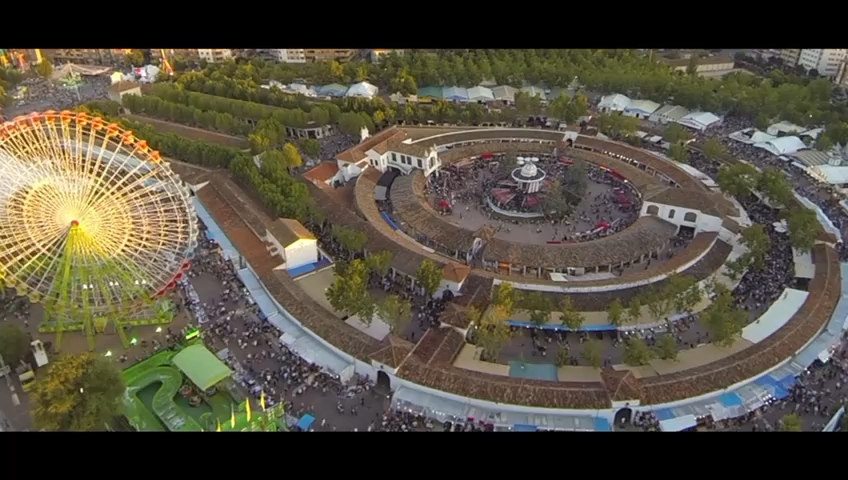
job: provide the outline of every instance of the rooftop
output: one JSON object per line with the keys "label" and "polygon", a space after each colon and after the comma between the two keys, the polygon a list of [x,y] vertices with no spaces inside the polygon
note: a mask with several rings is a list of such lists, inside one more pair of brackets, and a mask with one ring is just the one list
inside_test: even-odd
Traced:
{"label": "rooftop", "polygon": [[204,346],[200,344],[195,344],[187,347],[182,350],[173,357],[172,362],[178,369],[182,371],[189,380],[200,389],[206,390],[214,386],[231,375],[232,371],[210,351]]}
{"label": "rooftop", "polygon": [[281,245],[285,247],[289,246],[295,243],[299,240],[316,240],[316,237],[298,221],[294,219],[280,218],[269,225],[268,230]]}

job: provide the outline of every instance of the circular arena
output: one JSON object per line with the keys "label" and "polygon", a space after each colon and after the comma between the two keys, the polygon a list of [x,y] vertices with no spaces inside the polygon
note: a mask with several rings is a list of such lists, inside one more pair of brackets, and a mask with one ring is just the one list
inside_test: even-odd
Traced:
{"label": "circular arena", "polygon": [[[391,252],[391,279],[414,287],[416,271],[426,259],[443,269],[443,290],[451,290],[438,315],[438,322],[412,338],[394,334],[378,335],[334,314],[321,293],[320,272],[294,276],[272,261],[286,226],[255,208],[224,178],[187,179],[197,187],[197,197],[286,314],[339,352],[338,356],[358,373],[376,378],[396,392],[395,402],[421,405],[421,396],[439,396],[451,401],[473,402],[481,411],[550,412],[558,408],[579,416],[588,411],[614,411],[640,406],[674,406],[719,396],[723,391],[765,374],[782,376],[789,360],[815,338],[830,318],[840,295],[841,275],[833,236],[821,230],[810,256],[811,270],[803,288],[780,292],[779,300],[795,299],[779,322],[719,347],[705,337],[679,342],[676,360],[655,359],[635,367],[610,355],[598,369],[579,358],[553,362],[544,354],[565,337],[575,351],[598,335],[614,346],[626,332],[651,332],[663,325],[686,322],[685,315],[637,315],[609,330],[598,317],[615,300],[626,303],[661,289],[675,277],[686,276],[702,287],[723,282],[730,291],[740,283],[728,274],[727,264],[743,252],[738,232],[756,222],[755,213],[661,156],[623,144],[566,132],[524,129],[462,129],[389,128],[337,156],[338,168],[318,167],[305,175],[317,203],[334,226],[347,227],[366,234],[365,253]],[[634,220],[618,229],[604,228],[588,236],[578,229],[526,222],[511,223],[489,207],[474,224],[470,218],[484,198],[458,199],[446,197],[444,190],[459,166],[520,158],[539,158],[537,169],[552,175],[554,164],[580,165],[611,187],[595,195],[604,200],[589,223],[610,223],[604,215],[630,207]],[[479,313],[487,311],[493,292],[506,282],[529,298],[544,297],[556,306],[565,297],[585,318],[581,328],[530,322],[517,316],[508,318],[512,328],[527,331],[497,359],[482,360],[472,334]],[[537,233],[548,240],[516,239],[513,230]],[[707,295],[693,310],[708,308],[710,300]],[[351,181],[352,187],[332,188],[336,181]],[[491,199],[492,184],[481,190]],[[756,314],[769,315],[768,304]],[[619,191],[631,196],[620,202]],[[517,309],[533,311],[528,304]]]}

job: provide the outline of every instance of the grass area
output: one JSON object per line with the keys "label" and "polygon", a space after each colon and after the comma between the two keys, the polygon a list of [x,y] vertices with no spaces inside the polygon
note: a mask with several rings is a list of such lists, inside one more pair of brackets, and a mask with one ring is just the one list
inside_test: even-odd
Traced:
{"label": "grass area", "polygon": [[243,149],[250,147],[247,140],[243,138],[227,135],[211,131],[170,122],[139,115],[126,114],[122,116],[129,120],[141,122],[151,126],[159,132],[164,133],[172,133],[187,138],[227,147]]}

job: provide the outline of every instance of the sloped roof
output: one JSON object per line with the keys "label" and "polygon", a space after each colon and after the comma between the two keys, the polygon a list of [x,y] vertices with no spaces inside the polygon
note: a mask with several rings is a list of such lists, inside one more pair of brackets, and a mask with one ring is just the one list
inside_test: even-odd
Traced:
{"label": "sloped roof", "polygon": [[494,96],[492,90],[488,88],[480,86],[476,86],[468,89],[467,94],[469,100],[478,101],[489,101],[494,99]]}
{"label": "sloped roof", "polygon": [[624,401],[642,400],[643,394],[638,381],[630,370],[623,370],[619,371],[607,368],[600,371],[601,378],[609,394],[610,398],[613,402]]}
{"label": "sloped roof", "polygon": [[680,119],[689,114],[689,110],[684,107],[677,105],[665,105],[653,113],[653,115],[666,117],[673,121]]}
{"label": "sloped roof", "polygon": [[230,376],[231,370],[210,351],[204,346],[200,344],[195,344],[185,348],[173,357],[172,362],[186,377],[200,389],[206,390]]}
{"label": "sloped roof", "polygon": [[703,129],[721,120],[720,117],[708,112],[691,112],[678,120],[678,123],[696,128]]}
{"label": "sloped roof", "polygon": [[459,283],[463,282],[467,277],[471,270],[469,266],[452,262],[447,262],[443,268],[442,273],[443,279],[454,282]]}
{"label": "sloped roof", "polygon": [[534,97],[538,97],[543,100],[546,100],[546,95],[543,89],[533,86],[528,86],[520,89],[521,93]]}
{"label": "sloped roof", "polygon": [[361,82],[351,86],[345,94],[347,96],[372,97],[376,95],[378,91],[377,87],[367,82]]}
{"label": "sloped roof", "polygon": [[777,137],[764,132],[759,131],[755,131],[751,136],[750,141],[753,143],[761,143],[770,141],[776,139]]}
{"label": "sloped roof", "polygon": [[629,111],[637,110],[646,114],[652,114],[660,108],[660,104],[649,100],[632,100],[629,105],[624,110]]}
{"label": "sloped roof", "polygon": [[318,165],[306,172],[303,176],[310,181],[322,183],[326,182],[337,174],[339,170],[338,163],[330,161],[331,162],[325,162]]}
{"label": "sloped roof", "polygon": [[282,246],[286,247],[302,239],[310,240],[314,240],[317,238],[298,221],[294,219],[282,218],[277,218],[267,229]]}
{"label": "sloped roof", "polygon": [[659,188],[646,190],[643,197],[644,201],[685,208],[692,210],[696,210],[706,214],[718,217],[729,216],[737,216],[738,212],[735,206],[724,198],[721,194],[699,190],[670,187],[661,187]]}
{"label": "sloped roof", "polygon": [[335,83],[333,84],[326,85],[318,89],[318,94],[326,96],[343,96],[347,91],[349,87],[339,84]]}
{"label": "sloped roof", "polygon": [[627,108],[631,103],[631,99],[625,95],[619,94],[611,94],[603,97],[597,106],[600,108],[606,108],[614,110],[623,110]]}
{"label": "sloped roof", "polygon": [[440,99],[443,98],[442,94],[443,90],[441,87],[435,86],[428,86],[426,87],[419,88],[417,96],[420,98],[436,98]]}
{"label": "sloped roof", "polygon": [[754,144],[755,147],[764,149],[775,155],[782,155],[794,153],[800,150],[807,148],[805,144],[797,136],[788,136]]}
{"label": "sloped roof", "polygon": [[514,101],[515,94],[518,93],[519,90],[511,86],[507,85],[492,87],[492,92],[495,99],[498,100]]}
{"label": "sloped roof", "polygon": [[121,93],[132,90],[136,88],[140,88],[142,86],[136,82],[122,81],[117,83],[113,84],[108,87],[108,91],[115,93]]}
{"label": "sloped roof", "polygon": [[468,93],[466,89],[461,87],[453,86],[451,87],[444,87],[442,91],[442,98],[449,99],[457,99],[461,100],[468,99]]}
{"label": "sloped roof", "polygon": [[412,343],[389,334],[381,343],[382,347],[370,354],[369,358],[385,365],[391,368],[398,368],[412,351],[414,347]]}

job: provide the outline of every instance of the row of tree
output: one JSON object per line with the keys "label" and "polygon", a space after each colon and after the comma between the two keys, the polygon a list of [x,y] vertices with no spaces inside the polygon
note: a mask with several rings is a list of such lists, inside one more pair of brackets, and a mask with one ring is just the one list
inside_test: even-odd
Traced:
{"label": "row of tree", "polygon": [[245,136],[253,129],[251,125],[235,117],[231,113],[208,110],[204,110],[188,105],[167,101],[155,96],[146,95],[142,96],[134,95],[127,95],[122,99],[123,107],[134,113],[185,125],[219,132],[230,135]]}

